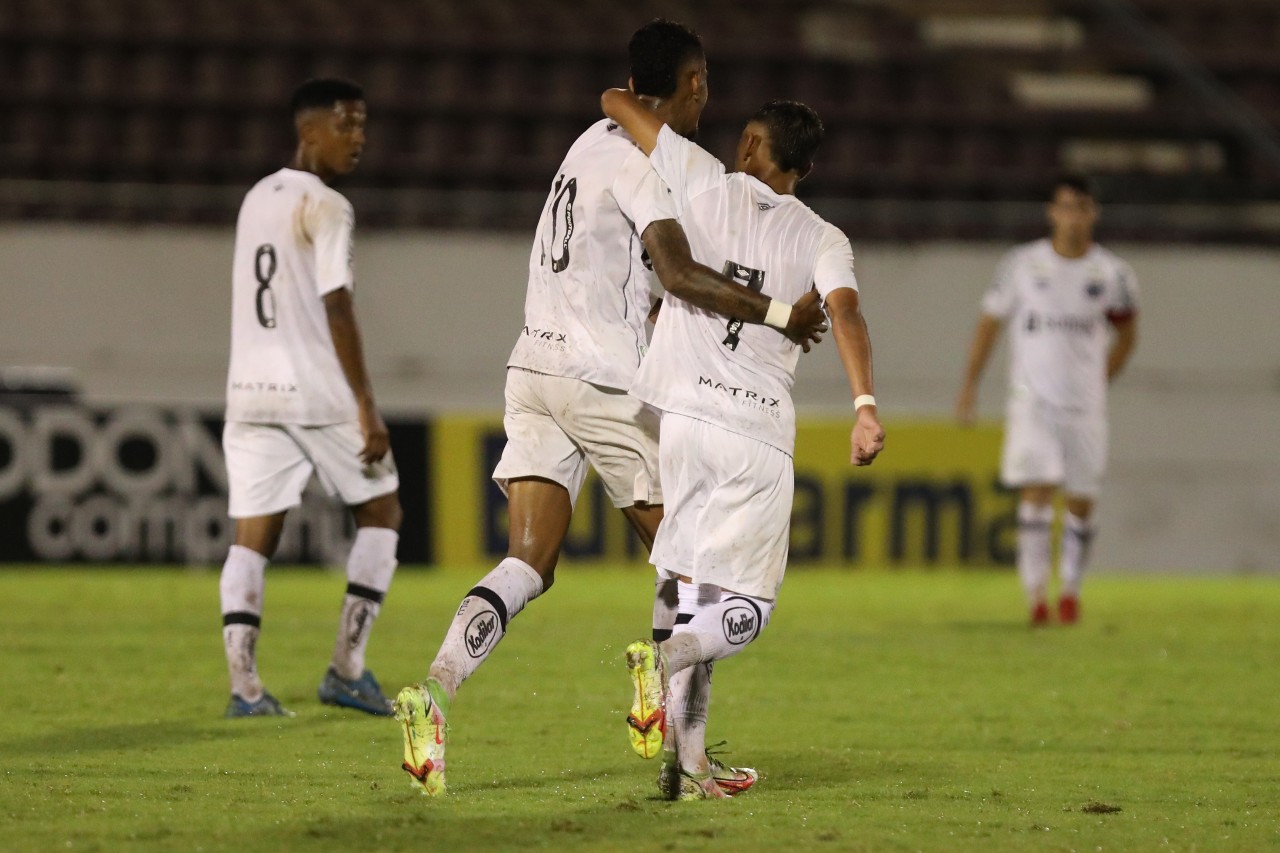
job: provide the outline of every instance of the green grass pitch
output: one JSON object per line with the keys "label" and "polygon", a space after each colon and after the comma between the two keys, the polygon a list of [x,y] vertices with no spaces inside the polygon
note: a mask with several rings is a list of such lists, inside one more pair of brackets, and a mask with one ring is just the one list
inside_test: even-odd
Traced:
{"label": "green grass pitch", "polygon": [[[729,802],[666,803],[655,799],[655,766],[630,754],[623,727],[631,694],[620,654],[627,641],[648,631],[652,578],[644,568],[586,569],[565,564],[554,589],[519,616],[487,665],[464,686],[453,708],[448,797],[430,801],[411,790],[400,767],[400,735],[395,722],[324,708],[313,697],[331,650],[343,580],[333,573],[279,569],[269,571],[260,664],[267,686],[299,715],[294,720],[222,720],[226,696],[215,571],[14,569],[0,572],[0,658],[5,676],[0,697],[0,847],[9,850],[854,850],[1280,850],[1280,684],[1280,583],[1273,579],[1091,578],[1082,624],[1029,631],[1016,581],[1010,573],[792,570],[770,628],[745,654],[717,665],[709,740],[728,739],[731,761],[757,766],[764,776],[755,789]],[[456,604],[480,572],[401,569],[372,637],[369,660],[389,693],[423,675]]]}

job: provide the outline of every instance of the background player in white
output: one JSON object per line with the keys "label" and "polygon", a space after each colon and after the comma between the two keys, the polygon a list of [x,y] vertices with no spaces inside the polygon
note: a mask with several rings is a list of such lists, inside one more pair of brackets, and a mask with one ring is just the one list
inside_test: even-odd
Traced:
{"label": "background player in white", "polygon": [[[657,477],[657,416],[626,392],[646,350],[645,322],[651,299],[645,252],[670,292],[712,311],[777,327],[761,331],[785,343],[780,331],[807,348],[810,335],[826,326],[815,297],[794,306],[778,303],[693,262],[668,191],[618,125],[602,120],[585,131],[571,147],[553,180],[530,255],[524,324],[508,363],[504,424],[508,441],[493,477],[508,496],[510,534],[508,556],[473,587],[460,605],[423,684],[403,688],[396,700],[397,717],[404,725],[404,767],[424,793],[435,796],[445,790],[446,715],[459,685],[486,660],[518,612],[552,585],[560,550],[588,464],[596,469],[613,504],[620,509],[648,548],[662,517],[662,497]],[[654,97],[663,116],[684,132],[694,132],[705,101],[705,59],[698,35],[678,24],[657,19],[636,32],[629,43],[632,76],[640,90]],[[669,630],[675,619],[674,589],[662,588],[655,597],[655,630]]]}
{"label": "background player in white", "polygon": [[239,212],[234,252],[231,350],[223,440],[229,481],[229,513],[235,521],[235,540],[224,565],[220,582],[224,641],[233,692],[226,716],[291,715],[263,686],[257,671],[255,651],[263,605],[264,571],[278,544],[287,510],[297,505],[314,470],[325,489],[351,507],[358,530],[347,562],[347,585],[331,664],[317,692],[322,702],[389,716],[391,706],[363,662],[368,635],[393,577],[402,512],[387,428],[376,407],[353,305],[352,206],[328,182],[355,169],[365,142],[366,105],[360,86],[343,80],[311,80],[296,89],[291,106],[298,142],[292,164],[259,181],[248,193]]}
{"label": "background player in white", "polygon": [[[794,409],[789,395],[799,354],[793,344],[760,328],[722,318],[672,294],[658,319],[649,353],[632,383],[631,394],[662,411],[661,470],[667,501],[665,518],[651,556],[661,576],[679,578],[679,623],[673,636],[661,643],[643,639],[628,646],[627,659],[636,687],[636,700],[628,720],[633,748],[644,757],[654,757],[674,730],[675,750],[668,742],[660,782],[667,797],[721,797],[727,794],[711,775],[704,750],[711,663],[737,653],[760,634],[772,612],[785,571],[793,493]],[[814,110],[794,102],[767,103],[748,123],[739,142],[733,175],[707,151],[677,134],[650,105],[627,90],[609,90],[601,99],[605,112],[629,131],[673,193],[695,258],[780,301],[794,300],[815,288],[825,302],[857,414],[851,437],[851,462],[869,465],[883,447],[884,433],[876,415],[869,336],[860,309],[849,240],[794,197],[797,184],[809,172],[824,129]],[[669,706],[666,680],[671,675]]]}
{"label": "background player in white", "polygon": [[1054,516],[1053,498],[1060,487],[1065,494],[1066,512],[1060,549],[1058,616],[1067,625],[1079,619],[1081,583],[1094,530],[1091,519],[1105,469],[1108,441],[1106,410],[1107,383],[1124,368],[1136,344],[1137,281],[1129,265],[1092,241],[1099,210],[1086,178],[1066,175],[1053,184],[1047,211],[1052,236],[1018,247],[1005,256],[983,302],[956,408],[961,423],[972,424],[978,382],[1003,324],[1009,322],[1011,338],[1011,371],[1001,475],[1006,486],[1019,489],[1017,568],[1029,602],[1031,624],[1040,626],[1049,622],[1048,588],[1051,572],[1050,530]]}

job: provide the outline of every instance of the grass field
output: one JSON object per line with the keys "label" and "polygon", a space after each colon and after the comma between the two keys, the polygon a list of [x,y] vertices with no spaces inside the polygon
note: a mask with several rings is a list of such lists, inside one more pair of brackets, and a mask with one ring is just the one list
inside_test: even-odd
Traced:
{"label": "grass field", "polygon": [[[0,573],[0,640],[6,677],[0,694],[1,848],[16,850],[831,850],[1280,850],[1280,689],[1280,583],[1272,580],[1094,578],[1087,589],[1083,623],[1075,628],[1026,629],[1017,583],[1009,574],[793,571],[768,632],[743,654],[718,666],[709,739],[728,739],[732,760],[757,766],[764,777],[754,790],[731,802],[669,803],[654,799],[654,766],[630,754],[623,729],[629,691],[620,649],[649,625],[651,578],[645,570],[588,570],[567,566],[551,594],[533,603],[454,704],[448,798],[429,801],[411,790],[400,767],[400,736],[395,723],[327,709],[313,699],[331,649],[342,580],[319,572],[274,570],[269,574],[260,665],[269,688],[299,715],[295,720],[222,720],[226,698],[215,572],[15,569]],[[405,570],[399,574],[371,641],[370,662],[389,692],[422,675],[473,572]]]}

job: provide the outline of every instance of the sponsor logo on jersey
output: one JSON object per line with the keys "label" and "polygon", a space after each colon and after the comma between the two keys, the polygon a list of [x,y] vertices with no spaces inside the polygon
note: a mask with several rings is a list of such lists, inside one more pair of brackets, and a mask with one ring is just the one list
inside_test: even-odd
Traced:
{"label": "sponsor logo on jersey", "polygon": [[758,202],[757,205],[758,210],[765,211],[773,209],[776,205],[769,203],[762,202]]}
{"label": "sponsor logo on jersey", "polygon": [[721,382],[715,381],[704,376],[700,376],[698,386],[707,387],[726,394],[744,401],[749,401],[768,408],[775,408],[780,407],[780,398],[775,397],[740,387],[728,386]]}
{"label": "sponsor logo on jersey", "polygon": [[491,609],[487,609],[473,617],[468,624],[464,636],[464,641],[468,654],[475,659],[484,655],[496,641],[498,621],[497,613]]}
{"label": "sponsor logo on jersey", "polygon": [[1087,336],[1093,334],[1097,321],[1096,317],[1066,315],[1056,316],[1050,316],[1040,315],[1033,312],[1027,315],[1025,330],[1030,333],[1041,331],[1082,335]]}
{"label": "sponsor logo on jersey", "polygon": [[527,325],[523,327],[523,334],[528,337],[538,340],[549,341],[555,343],[567,343],[567,335],[553,330],[548,330],[536,328],[531,329]]}
{"label": "sponsor logo on jersey", "polygon": [[264,392],[293,394],[299,391],[298,386],[292,382],[277,383],[273,382],[258,382],[232,381],[230,390],[237,391]]}
{"label": "sponsor logo on jersey", "polygon": [[722,627],[726,641],[733,645],[743,645],[754,637],[756,630],[756,614],[752,609],[745,606],[736,606],[726,611],[722,617]]}

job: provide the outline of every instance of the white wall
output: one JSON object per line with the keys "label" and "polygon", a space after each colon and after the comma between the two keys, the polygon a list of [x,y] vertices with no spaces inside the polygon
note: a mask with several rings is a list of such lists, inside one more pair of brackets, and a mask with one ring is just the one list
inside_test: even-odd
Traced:
{"label": "white wall", "polygon": [[[1112,393],[1113,459],[1098,547],[1098,565],[1150,570],[1280,571],[1280,293],[1280,251],[1185,246],[1112,246],[1135,266],[1143,288],[1138,355]],[[19,225],[0,228],[0,365],[59,365],[74,368],[91,399],[220,403],[228,335],[230,230]],[[377,392],[385,408],[412,412],[500,408],[504,361],[521,322],[528,242],[518,235],[365,233],[357,244],[358,305]],[[1005,246],[973,244],[857,245],[864,304],[875,348],[878,395],[884,416],[948,417],[981,292]],[[845,413],[848,396],[832,346],[824,345],[802,362],[796,401],[810,413]],[[1003,394],[1003,366],[995,364],[983,388],[983,411],[998,418]]]}

